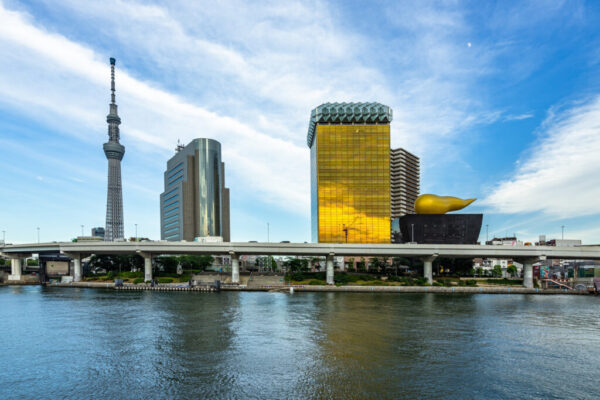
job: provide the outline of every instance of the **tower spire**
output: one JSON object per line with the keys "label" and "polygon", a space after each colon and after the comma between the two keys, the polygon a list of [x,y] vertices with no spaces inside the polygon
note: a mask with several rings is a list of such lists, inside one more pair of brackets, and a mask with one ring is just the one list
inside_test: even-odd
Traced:
{"label": "tower spire", "polygon": [[115,105],[115,69],[116,59],[111,57],[110,59],[111,69],[111,103]]}

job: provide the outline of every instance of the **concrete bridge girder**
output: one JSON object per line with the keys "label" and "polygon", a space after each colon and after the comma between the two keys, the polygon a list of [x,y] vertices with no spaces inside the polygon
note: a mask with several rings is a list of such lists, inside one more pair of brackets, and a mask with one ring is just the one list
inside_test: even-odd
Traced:
{"label": "concrete bridge girder", "polygon": [[[434,260],[428,261],[431,257],[466,258],[510,258],[524,261],[525,276],[524,283],[525,287],[533,287],[531,265],[539,259],[600,259],[600,246],[561,247],[539,246],[515,246],[467,245],[381,244],[345,244],[283,243],[217,243],[171,242],[156,241],[158,242],[71,242],[13,245],[4,246],[0,251],[13,259],[17,259],[24,254],[28,254],[53,251],[76,254],[141,254],[145,261],[145,279],[152,280],[152,254],[190,254],[235,255],[232,259],[232,281],[239,281],[239,255],[284,255],[293,256],[324,257],[326,261],[328,283],[333,285],[333,255],[355,257],[394,257],[399,256],[420,258],[424,260],[425,269],[424,274],[430,282],[432,281],[431,264]],[[233,275],[236,270],[238,275]],[[15,261],[15,265],[21,261]]]}

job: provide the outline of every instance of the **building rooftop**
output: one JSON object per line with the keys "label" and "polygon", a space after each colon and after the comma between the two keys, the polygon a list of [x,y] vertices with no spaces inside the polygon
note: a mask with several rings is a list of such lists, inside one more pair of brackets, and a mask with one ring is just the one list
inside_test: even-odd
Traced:
{"label": "building rooftop", "polygon": [[309,148],[312,147],[317,123],[342,124],[370,124],[391,123],[393,116],[392,108],[376,102],[356,103],[335,103],[325,103],[320,105],[312,110],[307,135],[307,143]]}

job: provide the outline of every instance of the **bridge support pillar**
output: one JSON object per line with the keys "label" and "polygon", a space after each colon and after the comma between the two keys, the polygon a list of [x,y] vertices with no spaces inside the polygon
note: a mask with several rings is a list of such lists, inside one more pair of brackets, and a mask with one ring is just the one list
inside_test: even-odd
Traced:
{"label": "bridge support pillar", "polygon": [[313,263],[311,258],[310,257],[307,261],[307,270],[310,272],[312,272],[313,267]]}
{"label": "bridge support pillar", "polygon": [[147,281],[152,281],[153,277],[152,264],[152,255],[148,254],[144,256],[144,280]]}
{"label": "bridge support pillar", "polygon": [[534,258],[524,258],[519,260],[523,265],[523,286],[526,288],[533,289],[533,264],[540,259],[545,259],[545,256]]}
{"label": "bridge support pillar", "polygon": [[334,255],[335,254],[331,253],[326,257],[326,283],[329,285],[334,285],[334,270],[333,259]]}
{"label": "bridge support pillar", "polygon": [[82,274],[81,255],[76,253],[73,257],[74,266],[73,277],[73,281],[76,282],[80,282],[82,279]]}
{"label": "bridge support pillar", "polygon": [[531,262],[527,262],[523,264],[523,287],[528,288],[532,289],[533,287],[533,267]]}
{"label": "bridge support pillar", "polygon": [[433,270],[432,266],[433,262],[438,256],[438,254],[436,254],[426,257],[424,257],[420,260],[422,260],[424,264],[424,278],[426,278],[428,283],[431,285],[433,282]]}
{"label": "bridge support pillar", "polygon": [[11,258],[11,273],[8,277],[8,280],[16,281],[20,281],[22,278],[22,262],[21,258],[17,257],[13,258]]}
{"label": "bridge support pillar", "polygon": [[234,283],[239,284],[240,280],[239,263],[239,255],[232,252],[230,252],[231,259],[232,273],[232,283]]}
{"label": "bridge support pillar", "polygon": [[142,256],[144,259],[144,282],[151,281],[153,280],[152,259],[152,255],[153,254],[144,252],[137,250],[139,251],[136,251],[138,255]]}

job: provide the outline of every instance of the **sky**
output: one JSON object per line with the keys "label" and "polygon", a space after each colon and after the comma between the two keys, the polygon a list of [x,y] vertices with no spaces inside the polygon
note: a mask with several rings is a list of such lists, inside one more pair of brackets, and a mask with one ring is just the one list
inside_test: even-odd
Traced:
{"label": "sky", "polygon": [[270,241],[310,242],[309,150],[305,142],[311,109],[325,102],[380,102],[393,108],[392,147],[403,147],[421,158],[421,192],[479,199],[465,211],[485,213],[480,239],[517,234],[524,241],[536,241],[540,234],[555,238],[580,239],[586,244],[600,244],[600,3],[577,1],[273,1],[267,2],[223,1],[26,1],[0,0],[0,230],[10,243],[43,241],[66,241],[105,223],[107,162],[101,146],[108,139],[106,119],[110,97],[110,57],[117,58],[116,93],[121,120],[121,143],[127,148],[122,164],[125,235],[146,237],[160,239],[159,201],[167,159],[173,156],[178,140],[185,144],[200,136],[221,141],[227,184],[231,191],[231,241],[267,241],[267,223]]}

